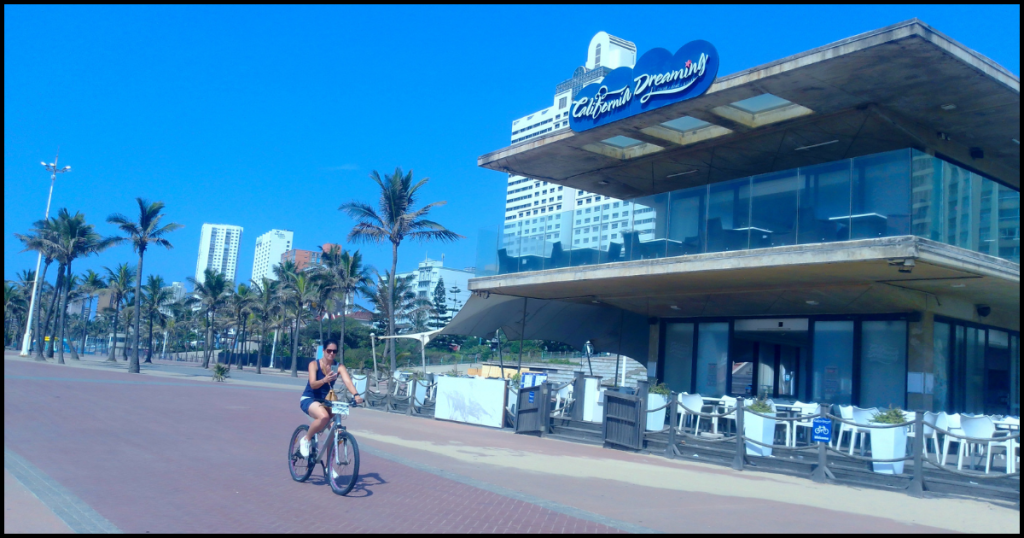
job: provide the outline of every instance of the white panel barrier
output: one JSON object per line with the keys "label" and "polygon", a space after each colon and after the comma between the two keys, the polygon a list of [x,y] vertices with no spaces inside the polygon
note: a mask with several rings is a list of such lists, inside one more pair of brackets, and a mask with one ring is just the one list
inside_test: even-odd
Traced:
{"label": "white panel barrier", "polygon": [[359,394],[363,394],[366,390],[367,386],[367,375],[355,374],[350,376],[356,389]]}
{"label": "white panel barrier", "polygon": [[585,376],[584,394],[582,399],[583,405],[583,420],[589,422],[603,422],[604,389],[599,386],[601,379],[598,377]]}
{"label": "white panel barrier", "polygon": [[435,419],[446,420],[501,428],[503,423],[506,392],[505,380],[495,379],[448,377],[444,376],[437,379]]}

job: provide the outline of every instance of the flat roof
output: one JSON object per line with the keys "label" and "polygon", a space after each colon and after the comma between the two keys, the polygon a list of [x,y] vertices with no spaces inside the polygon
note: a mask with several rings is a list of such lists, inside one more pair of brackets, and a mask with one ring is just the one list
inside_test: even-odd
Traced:
{"label": "flat roof", "polygon": [[[964,46],[918,20],[912,19],[717,79],[703,96],[645,112],[582,132],[573,132],[567,128],[478,157],[480,166],[624,199],[908,147],[934,154],[1020,190],[1020,112],[1019,77],[979,53]],[[738,102],[768,93],[792,104],[755,114]],[[687,116],[694,131],[684,132],[666,128],[663,124]],[[621,135],[641,144],[625,149],[601,142]]]}

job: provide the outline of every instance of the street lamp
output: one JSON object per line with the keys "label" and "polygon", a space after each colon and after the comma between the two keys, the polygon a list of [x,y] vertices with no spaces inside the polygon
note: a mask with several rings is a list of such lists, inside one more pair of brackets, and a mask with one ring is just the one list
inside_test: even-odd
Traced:
{"label": "street lamp", "polygon": [[[31,335],[33,315],[36,305],[39,275],[42,253],[37,254],[37,262],[30,303],[30,307],[26,323],[26,328],[20,355],[28,357],[31,343]],[[51,183],[48,196],[44,220],[48,220],[48,216],[51,203],[56,174],[70,172],[71,168],[69,165],[62,168],[58,168],[59,152],[53,163],[49,163],[41,162],[42,166],[51,173]]]}

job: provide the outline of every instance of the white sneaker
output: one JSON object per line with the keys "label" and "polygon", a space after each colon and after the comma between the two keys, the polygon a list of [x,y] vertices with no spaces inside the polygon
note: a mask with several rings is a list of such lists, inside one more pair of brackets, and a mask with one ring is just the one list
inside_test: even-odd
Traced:
{"label": "white sneaker", "polygon": [[300,440],[300,447],[299,445],[300,453],[303,458],[308,458],[310,451],[310,442],[303,436]]}
{"label": "white sneaker", "polygon": [[337,470],[332,469],[331,474],[333,480],[337,480],[338,476],[339,476],[336,471]]}

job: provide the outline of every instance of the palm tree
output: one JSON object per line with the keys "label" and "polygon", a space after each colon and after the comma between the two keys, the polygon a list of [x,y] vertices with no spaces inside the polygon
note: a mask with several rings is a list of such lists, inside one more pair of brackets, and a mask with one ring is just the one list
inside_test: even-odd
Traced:
{"label": "palm tree", "polygon": [[56,219],[57,225],[57,233],[54,237],[54,245],[55,257],[64,273],[58,276],[58,288],[63,294],[63,302],[58,299],[57,304],[60,311],[57,335],[55,344],[58,348],[58,364],[64,364],[63,342],[65,334],[65,322],[69,303],[68,299],[72,288],[72,264],[77,258],[97,254],[112,245],[117,240],[103,238],[94,230],[94,226],[86,223],[84,215],[77,212],[72,216],[67,209],[61,209]]}
{"label": "palm tree", "polygon": [[283,310],[281,298],[280,283],[275,280],[264,278],[259,282],[253,282],[253,296],[250,307],[257,320],[261,332],[256,367],[256,373],[261,374],[262,353],[266,342],[266,337],[273,321]]}
{"label": "palm tree", "polygon": [[[137,222],[130,221],[127,217],[120,214],[113,214],[107,218],[107,222],[116,225],[121,232],[127,234],[127,238],[117,238],[118,241],[130,241],[134,249],[139,254],[139,261],[138,265],[139,279],[136,283],[135,296],[141,296],[141,279],[143,267],[144,255],[150,244],[161,246],[171,250],[172,245],[164,236],[182,227],[179,223],[172,223],[161,226],[160,222],[163,217],[160,213],[164,206],[163,202],[156,202],[150,203],[140,197],[136,199],[139,209],[139,217]],[[129,373],[139,373],[139,346],[141,309],[137,309],[134,318],[134,353],[129,366]]]}
{"label": "palm tree", "polygon": [[229,295],[229,285],[223,273],[218,272],[211,269],[204,269],[204,281],[200,282],[192,277],[188,277],[188,281],[193,285],[193,295],[200,303],[204,311],[205,338],[203,368],[208,368],[210,359],[212,355],[213,333],[216,321],[216,314],[225,304]]}
{"label": "palm tree", "polygon": [[[434,240],[448,243],[464,237],[425,217],[432,208],[444,205],[445,201],[431,203],[414,210],[417,193],[430,179],[425,178],[413,184],[412,170],[405,174],[397,167],[393,175],[381,178],[377,171],[373,171],[369,177],[380,187],[379,210],[375,210],[370,205],[353,201],[342,205],[339,209],[357,221],[348,236],[348,241],[364,241],[377,244],[390,242],[392,247],[392,262],[389,289],[395,289],[395,276],[398,260],[398,249],[402,241],[407,238],[421,241]],[[391,346],[391,367],[393,372],[397,366],[395,347]],[[395,331],[395,322],[392,311],[388,326],[389,331]],[[394,336],[395,332],[388,332],[389,336]]]}
{"label": "palm tree", "polygon": [[48,268],[54,260],[55,252],[52,245],[56,230],[55,218],[36,221],[33,225],[30,235],[13,234],[26,246],[22,252],[29,251],[37,251],[43,258],[43,270],[39,278],[38,295],[39,308],[35,312],[36,318],[34,324],[36,332],[37,347],[35,354],[35,361],[46,361],[43,352],[44,337],[47,331],[40,326],[42,307],[43,288],[46,283],[46,275]]}
{"label": "palm tree", "polygon": [[[373,270],[375,278],[366,282],[358,288],[358,292],[368,300],[373,308],[369,309],[356,305],[357,309],[369,312],[373,315],[373,324],[385,334],[397,334],[397,327],[391,326],[392,320],[397,324],[401,320],[408,319],[413,316],[419,311],[429,307],[429,303],[424,300],[418,299],[416,293],[411,287],[415,276],[411,275],[395,279],[388,273],[381,275]],[[395,350],[395,339],[388,339],[385,345],[387,350]],[[391,292],[390,281],[395,283],[394,293]]]}
{"label": "palm tree", "polygon": [[349,299],[359,287],[370,282],[368,269],[363,267],[361,254],[358,250],[350,254],[344,250],[339,250],[337,246],[332,246],[330,250],[326,252],[322,258],[324,270],[329,274],[330,287],[334,294],[340,301],[342,322],[340,344],[340,360],[343,365],[345,360],[346,311]]}
{"label": "palm tree", "polygon": [[144,362],[148,364],[152,362],[153,348],[153,327],[155,321],[159,322],[159,317],[165,317],[160,310],[164,305],[172,300],[172,293],[166,288],[164,279],[160,276],[148,275],[146,285],[142,288],[143,304],[143,308],[148,321],[148,348]]}
{"label": "palm tree", "polygon": [[[238,347],[239,338],[245,330],[249,311],[250,305],[253,300],[253,293],[249,286],[241,282],[235,291],[228,297],[228,305],[232,313],[232,317],[235,322],[235,337],[231,355],[238,355],[234,350]],[[230,370],[233,357],[229,355],[228,365]],[[245,341],[243,338],[242,343],[242,351],[244,352]],[[242,369],[241,362],[238,369]]]}
{"label": "palm tree", "polygon": [[106,290],[111,294],[114,305],[114,310],[112,322],[112,335],[113,339],[109,349],[108,362],[116,362],[116,354],[117,334],[121,305],[127,295],[135,285],[136,273],[135,268],[124,263],[118,265],[116,270],[112,270],[106,267],[103,267],[107,274],[107,285]]}
{"label": "palm tree", "polygon": [[88,334],[89,322],[93,306],[93,298],[98,296],[98,292],[106,287],[106,284],[98,273],[90,269],[85,274],[82,278],[82,282],[79,289],[88,299],[88,306],[83,315],[83,319],[84,325],[82,334],[83,338],[82,345],[84,353],[86,343],[85,338]]}
{"label": "palm tree", "polygon": [[18,330],[24,312],[27,308],[27,303],[24,291],[24,286],[18,284],[14,282],[4,281],[5,303],[4,309],[5,327],[5,347],[13,324],[14,332],[11,341],[16,345],[17,342]]}
{"label": "palm tree", "polygon": [[302,315],[306,310],[314,305],[319,297],[319,286],[315,279],[304,273],[300,273],[293,278],[287,287],[286,297],[294,313],[294,336],[292,340],[292,353],[291,376],[297,378],[298,346],[300,322]]}

